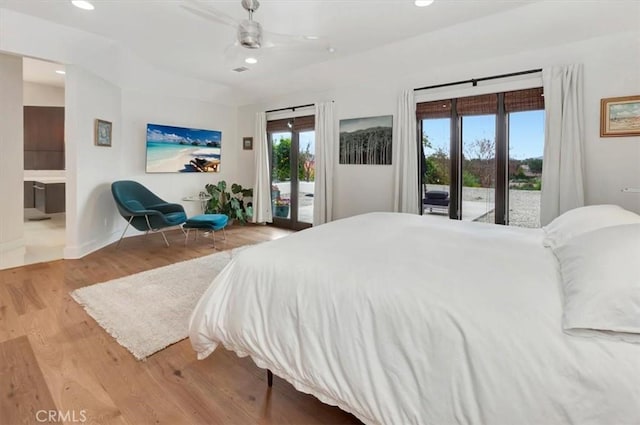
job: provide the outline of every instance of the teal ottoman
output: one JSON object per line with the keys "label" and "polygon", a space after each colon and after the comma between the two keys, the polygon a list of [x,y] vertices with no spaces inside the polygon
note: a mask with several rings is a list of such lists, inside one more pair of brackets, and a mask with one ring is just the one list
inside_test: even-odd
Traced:
{"label": "teal ottoman", "polygon": [[219,230],[223,230],[224,239],[226,240],[225,228],[228,223],[228,217],[223,214],[200,214],[192,217],[186,220],[182,228],[187,230],[185,236],[185,247],[189,237],[189,233],[191,229],[195,229],[195,239],[197,240],[199,230],[203,230],[206,232],[210,232],[213,240],[213,246],[215,249],[215,238],[214,233]]}

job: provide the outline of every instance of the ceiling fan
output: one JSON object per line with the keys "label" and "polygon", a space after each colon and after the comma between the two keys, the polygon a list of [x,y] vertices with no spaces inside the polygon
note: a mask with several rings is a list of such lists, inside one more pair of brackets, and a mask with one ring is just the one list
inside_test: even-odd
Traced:
{"label": "ceiling fan", "polygon": [[[259,22],[253,19],[253,15],[258,9],[260,5],[259,0],[241,0],[241,5],[248,13],[248,18],[240,21],[235,19],[205,2],[201,0],[183,0],[181,7],[190,12],[205,19],[232,27],[237,28],[236,40],[234,44],[228,47],[225,52],[227,55],[232,50],[237,47],[254,50],[269,48],[290,48],[303,47],[306,49],[318,47],[318,42],[322,43],[324,41],[320,37],[308,35],[301,35],[281,34],[265,30]],[[328,51],[332,52],[333,48]]]}

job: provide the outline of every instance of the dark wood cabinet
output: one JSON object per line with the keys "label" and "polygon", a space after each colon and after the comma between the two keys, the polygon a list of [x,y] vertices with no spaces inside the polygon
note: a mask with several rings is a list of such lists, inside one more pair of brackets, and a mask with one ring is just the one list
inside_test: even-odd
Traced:
{"label": "dark wood cabinet", "polygon": [[65,170],[64,123],[65,107],[24,106],[24,168],[27,170]]}
{"label": "dark wood cabinet", "polygon": [[35,206],[34,189],[34,181],[25,181],[24,184],[24,208],[34,208]]}
{"label": "dark wood cabinet", "polygon": [[65,212],[65,183],[44,183],[35,181],[34,186],[34,200],[35,208],[42,212],[48,214]]}

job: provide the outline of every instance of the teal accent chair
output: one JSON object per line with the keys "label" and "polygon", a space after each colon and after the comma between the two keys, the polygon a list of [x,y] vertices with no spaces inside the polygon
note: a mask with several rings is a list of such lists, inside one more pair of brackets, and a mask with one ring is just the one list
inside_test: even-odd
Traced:
{"label": "teal accent chair", "polygon": [[181,204],[169,203],[160,198],[140,183],[128,180],[114,181],[111,186],[112,194],[120,214],[128,222],[117,245],[118,247],[130,225],[140,231],[158,231],[162,234],[165,244],[169,246],[167,239],[162,229],[174,226],[178,226],[182,224],[187,220],[187,216]]}

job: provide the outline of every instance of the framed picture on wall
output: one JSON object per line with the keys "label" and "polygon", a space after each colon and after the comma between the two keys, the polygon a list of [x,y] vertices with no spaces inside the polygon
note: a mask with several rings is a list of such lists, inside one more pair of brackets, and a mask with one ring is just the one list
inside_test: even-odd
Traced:
{"label": "framed picture on wall", "polygon": [[95,122],[95,145],[100,146],[110,147],[112,143],[112,123],[104,120],[96,119]]}
{"label": "framed picture on wall", "polygon": [[253,137],[243,137],[243,149],[246,150],[252,150],[253,148]]}
{"label": "framed picture on wall", "polygon": [[601,100],[601,116],[600,137],[635,136],[640,135],[640,95],[634,96],[606,98]]}
{"label": "framed picture on wall", "polygon": [[339,146],[339,164],[346,164],[371,165],[392,165],[392,133],[393,115],[370,117],[340,120],[339,125],[339,135],[340,139]]}

